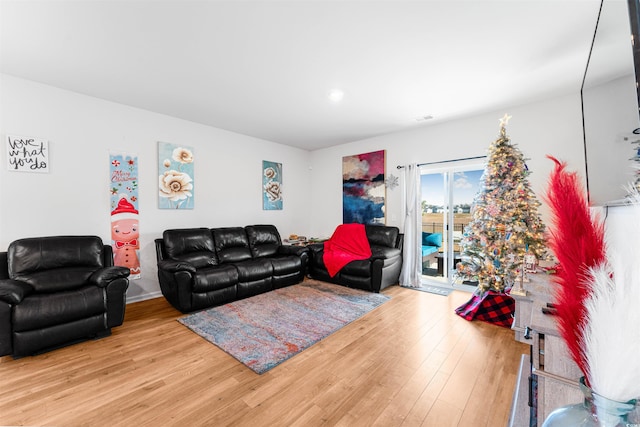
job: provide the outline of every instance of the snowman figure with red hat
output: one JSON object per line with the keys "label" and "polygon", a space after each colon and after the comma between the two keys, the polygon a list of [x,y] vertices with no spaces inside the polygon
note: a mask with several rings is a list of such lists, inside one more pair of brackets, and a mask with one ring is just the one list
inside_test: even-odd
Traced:
{"label": "snowman figure with red hat", "polygon": [[112,244],[114,255],[114,265],[128,267],[131,273],[130,278],[139,278],[141,273],[138,252],[140,247],[139,242],[138,210],[129,202],[125,196],[121,196],[117,206],[111,213],[111,227]]}

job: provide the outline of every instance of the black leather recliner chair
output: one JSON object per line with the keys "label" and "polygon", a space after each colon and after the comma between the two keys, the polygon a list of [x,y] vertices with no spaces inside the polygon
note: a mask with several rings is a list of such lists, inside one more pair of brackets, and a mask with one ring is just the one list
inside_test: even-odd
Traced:
{"label": "black leather recliner chair", "polygon": [[20,239],[11,243],[7,252],[0,252],[0,356],[11,355],[16,358],[39,353],[80,341],[110,335],[112,327],[123,324],[128,284],[129,268],[113,266],[112,246],[105,245],[98,236],[58,236]]}
{"label": "black leather recliner chair", "polygon": [[372,255],[369,259],[352,261],[343,267],[334,277],[330,277],[323,260],[324,250],[324,243],[309,244],[309,276],[315,279],[373,292],[379,292],[385,288],[398,282],[402,266],[402,249],[404,235],[400,233],[398,227],[373,225],[366,225],[365,230],[371,249]]}
{"label": "black leather recliner chair", "polygon": [[239,299],[248,297],[303,281],[306,272],[308,256],[306,248],[302,247],[283,245],[277,228],[272,225],[254,225],[245,227],[199,228],[165,230],[162,239],[155,239],[159,281],[162,293],[173,306],[184,313],[219,305]]}

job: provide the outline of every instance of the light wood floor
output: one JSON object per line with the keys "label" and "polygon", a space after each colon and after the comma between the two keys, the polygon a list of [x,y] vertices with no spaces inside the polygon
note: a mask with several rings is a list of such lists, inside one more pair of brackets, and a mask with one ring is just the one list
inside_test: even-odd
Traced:
{"label": "light wood floor", "polygon": [[128,305],[124,325],[115,329],[110,337],[75,345],[34,357],[15,360],[7,356],[0,358],[0,425],[57,426],[286,426],[290,425],[307,426],[506,426],[521,354],[528,352],[528,346],[515,342],[511,330],[479,322],[468,322],[454,314],[454,309],[471,297],[469,293],[456,291],[447,297],[392,286],[383,292],[393,298],[375,310],[263,375],[258,375],[174,320],[182,315],[161,298]]}

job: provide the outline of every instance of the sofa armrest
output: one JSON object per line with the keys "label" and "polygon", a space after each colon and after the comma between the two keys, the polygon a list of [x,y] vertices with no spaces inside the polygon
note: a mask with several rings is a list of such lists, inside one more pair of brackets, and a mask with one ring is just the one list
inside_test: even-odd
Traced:
{"label": "sofa armrest", "polygon": [[278,247],[278,254],[281,255],[292,255],[301,256],[309,251],[308,247],[303,246],[283,245]]}
{"label": "sofa armrest", "polygon": [[370,260],[374,260],[378,259],[383,260],[394,258],[402,255],[400,249],[381,246],[375,246],[375,245],[371,247],[372,254]]}
{"label": "sofa armrest", "polygon": [[0,280],[2,280],[9,279],[8,268],[8,259],[7,252],[0,252]]}
{"label": "sofa armrest", "polygon": [[159,262],[165,259],[164,246],[164,240],[161,238],[157,239],[155,239],[154,242],[156,253],[157,262]]}
{"label": "sofa armrest", "polygon": [[130,274],[130,269],[126,267],[118,266],[109,267],[103,268],[94,272],[89,278],[89,282],[99,287],[105,287],[114,280],[122,278],[127,278]]}
{"label": "sofa armrest", "polygon": [[120,278],[112,281],[105,287],[107,298],[107,326],[110,328],[122,325],[124,318],[126,302],[126,292],[130,283],[127,278]]}
{"label": "sofa armrest", "polygon": [[0,357],[13,353],[12,330],[12,325],[11,320],[13,309],[13,305],[2,300],[0,300]]}
{"label": "sofa armrest", "polygon": [[324,249],[324,242],[319,242],[321,243],[315,243],[307,245],[306,248],[309,252],[313,252],[317,253],[323,251]]}
{"label": "sofa armrest", "polygon": [[6,279],[4,280],[0,280],[0,300],[8,303],[13,305],[18,304],[28,295],[33,291],[32,286],[27,283],[15,280]]}
{"label": "sofa armrest", "polygon": [[171,260],[163,260],[158,262],[158,269],[161,270],[172,273],[183,271],[192,273],[196,273],[196,267],[192,264],[188,262],[183,261]]}

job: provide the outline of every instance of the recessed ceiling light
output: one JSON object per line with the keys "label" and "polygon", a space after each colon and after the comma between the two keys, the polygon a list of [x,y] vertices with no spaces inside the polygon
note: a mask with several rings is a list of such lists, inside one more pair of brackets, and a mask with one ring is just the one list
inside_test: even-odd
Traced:
{"label": "recessed ceiling light", "polygon": [[335,102],[339,102],[343,99],[344,95],[344,92],[338,89],[334,89],[330,91],[328,96],[331,101]]}

